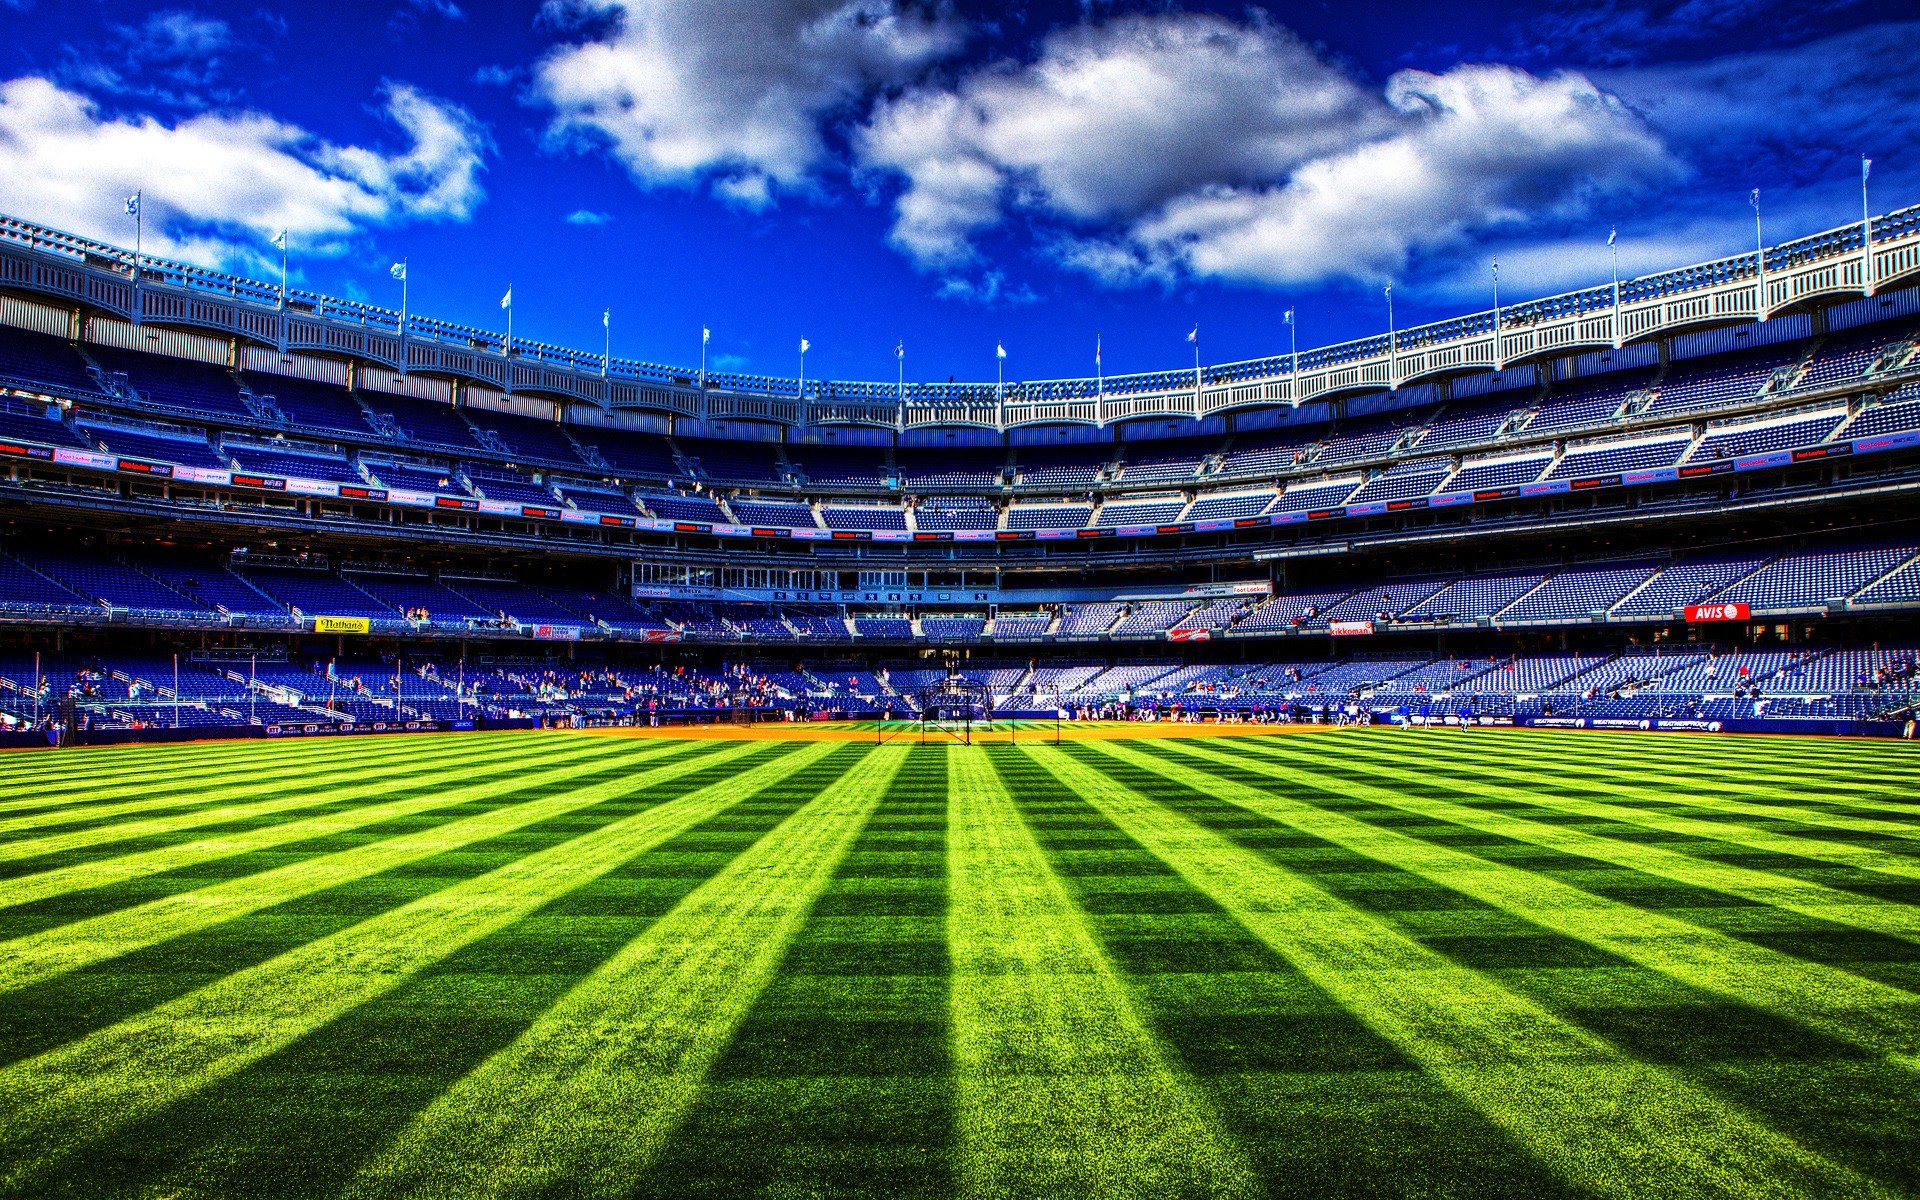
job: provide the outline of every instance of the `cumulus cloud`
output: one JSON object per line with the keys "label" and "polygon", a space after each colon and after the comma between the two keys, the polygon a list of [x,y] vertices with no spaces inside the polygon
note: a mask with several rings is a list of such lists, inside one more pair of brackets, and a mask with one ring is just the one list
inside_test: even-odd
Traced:
{"label": "cumulus cloud", "polygon": [[542,11],[542,25],[589,39],[554,49],[535,69],[529,93],[553,110],[547,138],[552,146],[605,147],[641,186],[691,186],[712,178],[723,200],[755,208],[770,202],[777,189],[806,189],[827,154],[820,123],[863,98],[874,87],[892,85],[959,47],[962,33],[949,19],[886,0],[551,0]]}
{"label": "cumulus cloud", "polygon": [[570,225],[588,227],[603,226],[614,220],[610,214],[582,208],[569,213],[563,220]]}
{"label": "cumulus cloud", "polygon": [[29,75],[0,83],[0,211],[117,243],[130,240],[121,200],[136,189],[144,192],[146,250],[213,266],[249,262],[249,249],[287,229],[308,253],[344,252],[363,231],[410,221],[467,219],[485,195],[478,177],[489,145],[485,132],[467,112],[398,82],[384,89],[385,114],[409,144],[398,152],[328,142],[303,129],[258,112],[203,113],[170,125],[152,116],[108,117],[88,97]]}
{"label": "cumulus cloud", "polygon": [[972,236],[1018,209],[1053,218],[1052,253],[1062,264],[1114,284],[1189,276],[1292,285],[1341,277],[1376,278],[1401,270],[1412,255],[1446,248],[1474,231],[1578,213],[1598,194],[1672,175],[1678,166],[1636,113],[1577,73],[1539,77],[1505,66],[1461,66],[1442,74],[1401,71],[1381,90],[1367,88],[1282,29],[1260,20],[1239,25],[1209,16],[1133,17],[1053,35],[1032,65],[996,64],[968,75],[952,88],[917,88],[881,105],[856,141],[865,168],[904,177],[891,240],[921,266],[947,271],[973,258]]}

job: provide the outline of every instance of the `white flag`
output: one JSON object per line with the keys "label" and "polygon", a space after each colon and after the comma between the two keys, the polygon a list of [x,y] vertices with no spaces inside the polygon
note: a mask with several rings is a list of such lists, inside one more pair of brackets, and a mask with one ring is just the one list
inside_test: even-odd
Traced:
{"label": "white flag", "polygon": [[138,216],[141,210],[142,198],[142,192],[137,191],[125,199],[125,215]]}
{"label": "white flag", "polygon": [[1008,356],[1003,344],[997,344],[996,349],[996,354],[998,359],[1003,360]]}
{"label": "white flag", "polygon": [[1756,188],[1751,190],[1750,199],[1750,203],[1757,213],[1759,209],[1760,193],[1760,189]]}
{"label": "white flag", "polygon": [[702,340],[703,346],[709,343],[711,336],[711,332],[710,328],[703,327],[702,332]]}
{"label": "white flag", "polygon": [[405,281],[407,278],[407,264],[404,260],[393,263],[390,267],[390,276],[397,281]]}
{"label": "white flag", "polygon": [[802,355],[810,349],[810,343],[808,339],[802,338],[799,343],[799,351]]}
{"label": "white flag", "polygon": [[1095,357],[1096,365],[1100,364],[1102,360],[1102,354],[1101,339],[1098,335],[1096,338],[1096,350]]}
{"label": "white flag", "polygon": [[1191,332],[1187,336],[1186,340],[1197,345],[1198,326],[1196,324]]}
{"label": "white flag", "polygon": [[1499,270],[1497,256],[1492,259],[1491,268],[1492,277],[1497,284],[1499,277]]}
{"label": "white flag", "polygon": [[278,248],[286,249],[288,241],[288,231],[283,228],[272,240],[272,244]]}
{"label": "white flag", "polygon": [[1869,177],[1872,164],[1872,159],[1863,155],[1862,160],[1862,176],[1863,184]]}
{"label": "white flag", "polygon": [[1610,247],[1616,245],[1617,235],[1617,227],[1610,227],[1609,235],[1607,243]]}
{"label": "white flag", "polygon": [[896,358],[903,360],[904,358],[904,344],[903,340],[896,345]]}
{"label": "white flag", "polygon": [[510,285],[500,302],[501,309],[510,309],[512,301],[512,286]]}
{"label": "white flag", "polygon": [[1290,326],[1294,324],[1295,314],[1294,309],[1290,308],[1284,311],[1283,317],[1284,323]]}

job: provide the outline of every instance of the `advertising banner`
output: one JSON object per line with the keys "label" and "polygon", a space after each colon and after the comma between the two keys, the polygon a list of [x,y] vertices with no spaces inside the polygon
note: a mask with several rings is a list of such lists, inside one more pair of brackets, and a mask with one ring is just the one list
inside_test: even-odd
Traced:
{"label": "advertising banner", "polygon": [[1684,611],[1685,620],[1692,622],[1732,621],[1744,621],[1750,619],[1750,606],[1745,603],[1724,603],[1716,604],[1688,605]]}
{"label": "advertising banner", "polygon": [[1370,635],[1374,633],[1374,626],[1371,621],[1355,620],[1337,620],[1329,622],[1329,630],[1332,636],[1357,636]]}
{"label": "advertising banner", "polygon": [[370,619],[365,617],[335,616],[315,616],[314,621],[314,632],[318,634],[368,634],[370,630]]}

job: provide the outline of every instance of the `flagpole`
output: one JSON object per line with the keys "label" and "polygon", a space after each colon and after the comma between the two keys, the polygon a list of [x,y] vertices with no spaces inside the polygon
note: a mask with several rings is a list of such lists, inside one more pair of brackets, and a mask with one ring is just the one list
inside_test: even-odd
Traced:
{"label": "flagpole", "polygon": [[1872,251],[1872,230],[1870,213],[1868,183],[1872,161],[1869,157],[1862,155],[1861,184],[1863,220],[1863,293],[1873,295],[1875,288],[1874,271]]}
{"label": "flagpole", "polygon": [[602,374],[605,379],[610,373],[610,309],[604,309],[603,314],[603,363]]}
{"label": "flagpole", "polygon": [[1764,242],[1760,201],[1760,190],[1756,188],[1751,191],[1750,199],[1755,215],[1756,243],[1756,266],[1757,280],[1756,311],[1757,319],[1763,321],[1767,319],[1768,307]]}
{"label": "flagpole", "polygon": [[1097,334],[1096,339],[1096,359],[1097,401],[1104,401],[1104,383],[1102,353],[1101,338]]}
{"label": "flagpole", "polygon": [[1493,359],[1496,372],[1503,370],[1504,366],[1502,350],[1501,311],[1498,287],[1499,281],[1497,255],[1492,259],[1493,319]]}
{"label": "flagpole", "polygon": [[804,402],[804,386],[805,376],[804,372],[805,354],[809,345],[808,340],[802,337],[799,352],[799,373],[797,398]]}
{"label": "flagpole", "polygon": [[280,239],[280,247],[282,251],[282,268],[280,286],[280,307],[284,310],[287,304],[288,264],[290,237],[287,231],[283,230]]}
{"label": "flagpole", "polygon": [[1293,406],[1297,408],[1301,400],[1298,383],[1297,315],[1295,309],[1289,308],[1286,312],[1286,320],[1290,334],[1290,356],[1291,360],[1290,377],[1290,396]]}
{"label": "flagpole", "polygon": [[1193,334],[1193,340],[1195,347],[1196,408],[1196,418],[1199,414],[1199,407],[1202,401],[1202,388],[1200,346],[1198,339],[1198,327],[1196,323]]}
{"label": "flagpole", "polygon": [[1389,381],[1392,388],[1398,388],[1397,363],[1397,334],[1392,297],[1392,287],[1390,280],[1385,284],[1384,291],[1389,320]]}
{"label": "flagpole", "polygon": [[1613,323],[1613,344],[1617,350],[1623,343],[1620,309],[1621,299],[1618,266],[1617,237],[1617,227],[1610,227],[1608,243],[1610,251],[1612,275]]}

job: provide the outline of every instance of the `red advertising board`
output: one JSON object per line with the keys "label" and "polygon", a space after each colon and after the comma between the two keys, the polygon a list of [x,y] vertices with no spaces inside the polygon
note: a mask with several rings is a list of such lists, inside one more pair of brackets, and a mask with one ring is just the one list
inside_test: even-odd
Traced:
{"label": "red advertising board", "polygon": [[1685,619],[1690,622],[1731,621],[1744,621],[1750,619],[1750,606],[1745,603],[1723,603],[1717,604],[1689,605],[1684,610]]}
{"label": "red advertising board", "polygon": [[1353,636],[1370,635],[1374,633],[1374,626],[1371,621],[1351,620],[1336,620],[1329,623],[1329,630],[1332,636]]}

